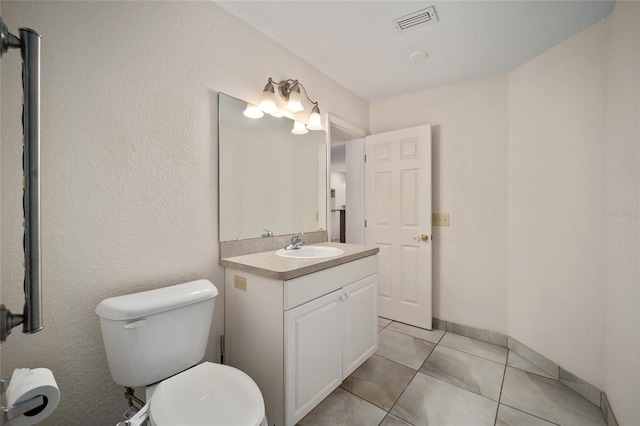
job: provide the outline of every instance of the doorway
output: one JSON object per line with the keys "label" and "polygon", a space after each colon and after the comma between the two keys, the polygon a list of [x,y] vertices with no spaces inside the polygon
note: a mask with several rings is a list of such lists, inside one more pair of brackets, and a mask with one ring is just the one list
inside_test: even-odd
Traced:
{"label": "doorway", "polygon": [[345,144],[336,144],[331,147],[330,189],[331,227],[331,233],[330,240],[334,242],[346,243],[346,162],[346,148]]}
{"label": "doorway", "polygon": [[364,138],[367,132],[335,116],[329,115],[329,123],[330,157],[328,179],[329,187],[327,204],[328,210],[328,219],[327,224],[330,241],[358,244],[364,244],[365,240],[364,233]]}

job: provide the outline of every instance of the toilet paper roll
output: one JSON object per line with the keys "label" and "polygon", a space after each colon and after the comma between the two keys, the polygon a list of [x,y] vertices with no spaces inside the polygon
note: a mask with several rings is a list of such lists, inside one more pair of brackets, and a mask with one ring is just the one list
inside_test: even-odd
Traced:
{"label": "toilet paper roll", "polygon": [[60,399],[60,393],[56,382],[52,372],[48,369],[44,368],[38,368],[36,369],[15,369],[13,373],[8,387],[6,391],[6,401],[8,407],[16,406],[28,400],[41,395],[44,397],[45,404],[37,408],[15,418],[9,421],[9,424],[13,426],[28,426],[33,425],[43,420],[47,417],[54,411],[58,404]]}

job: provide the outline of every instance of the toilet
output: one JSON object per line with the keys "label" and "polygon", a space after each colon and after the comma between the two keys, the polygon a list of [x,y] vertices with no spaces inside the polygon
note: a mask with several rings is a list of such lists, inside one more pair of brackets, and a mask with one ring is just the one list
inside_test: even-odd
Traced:
{"label": "toilet", "polygon": [[263,397],[256,383],[244,372],[229,366],[209,362],[199,363],[205,355],[214,308],[214,302],[218,292],[215,286],[207,280],[198,280],[154,290],[109,298],[99,303],[95,312],[99,316],[102,335],[110,371],[114,382],[127,388],[146,387],[146,405],[130,420],[131,424],[142,424],[146,421],[153,426],[267,426]]}

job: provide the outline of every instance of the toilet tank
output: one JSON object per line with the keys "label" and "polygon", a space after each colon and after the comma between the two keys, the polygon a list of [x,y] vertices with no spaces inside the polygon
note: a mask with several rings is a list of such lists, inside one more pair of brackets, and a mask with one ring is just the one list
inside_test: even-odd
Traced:
{"label": "toilet tank", "polygon": [[99,303],[95,312],[100,318],[100,324],[109,367],[114,382],[126,387],[139,387],[156,383],[195,365],[203,359],[206,350],[214,307],[214,302],[218,292],[215,286],[207,280],[198,280],[163,288],[106,299]]}

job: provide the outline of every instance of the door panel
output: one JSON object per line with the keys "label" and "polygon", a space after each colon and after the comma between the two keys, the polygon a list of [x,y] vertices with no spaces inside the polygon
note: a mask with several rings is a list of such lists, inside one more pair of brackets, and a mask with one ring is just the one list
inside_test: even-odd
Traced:
{"label": "door panel", "polygon": [[343,363],[344,368],[343,379],[345,379],[352,373],[367,359],[378,350],[378,322],[371,319],[377,317],[377,275],[371,275],[344,288],[345,297],[344,306]]}
{"label": "door panel", "polygon": [[285,312],[285,384],[287,391],[285,405],[287,424],[293,425],[303,417],[338,386],[342,381],[343,366],[342,361],[341,296],[343,292],[341,289]]}
{"label": "door panel", "polygon": [[407,303],[415,305],[418,304],[420,289],[418,288],[419,282],[417,275],[419,259],[419,250],[417,247],[409,246],[401,246],[401,253],[402,288],[401,297],[401,301],[406,304]]}
{"label": "door panel", "polygon": [[387,227],[391,226],[391,203],[387,202],[392,198],[391,189],[392,186],[391,181],[391,172],[380,172],[375,175],[376,206],[376,214],[375,218],[377,227]]}
{"label": "door panel", "polygon": [[419,171],[415,169],[409,170],[402,170],[401,191],[401,207],[402,227],[412,227],[416,228],[419,224],[417,198],[418,194],[417,189],[418,185]]}

